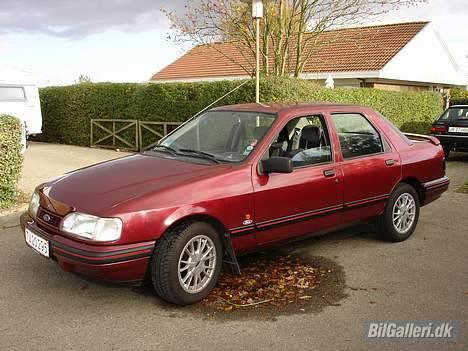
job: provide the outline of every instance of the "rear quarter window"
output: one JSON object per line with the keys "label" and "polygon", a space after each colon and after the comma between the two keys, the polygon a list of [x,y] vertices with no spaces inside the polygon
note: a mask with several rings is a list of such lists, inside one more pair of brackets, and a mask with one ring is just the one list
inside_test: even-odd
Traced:
{"label": "rear quarter window", "polygon": [[411,145],[413,144],[411,140],[399,129],[389,120],[384,116],[381,114],[377,112],[375,113],[394,131],[403,141],[409,145]]}

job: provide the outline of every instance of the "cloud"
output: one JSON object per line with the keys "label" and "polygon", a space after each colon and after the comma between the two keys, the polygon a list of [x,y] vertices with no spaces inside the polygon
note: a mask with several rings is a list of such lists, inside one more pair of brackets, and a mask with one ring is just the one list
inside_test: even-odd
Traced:
{"label": "cloud", "polygon": [[7,40],[4,38],[0,37],[0,52],[3,54],[8,54],[13,53],[16,51],[16,47],[15,46],[11,41]]}
{"label": "cloud", "polygon": [[160,11],[162,7],[181,11],[184,7],[185,1],[181,0],[164,1],[148,0],[39,0],[1,0],[0,13],[0,34],[19,32],[34,33],[43,33],[59,37],[78,38],[107,30],[116,29],[126,31],[138,31],[168,26],[165,17]]}

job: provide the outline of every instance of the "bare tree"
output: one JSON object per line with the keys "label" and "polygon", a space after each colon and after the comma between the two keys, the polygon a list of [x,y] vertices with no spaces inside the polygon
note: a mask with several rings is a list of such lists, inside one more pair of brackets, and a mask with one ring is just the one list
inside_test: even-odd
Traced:
{"label": "bare tree", "polygon": [[[318,43],[323,32],[330,29],[347,26],[353,26],[397,9],[416,5],[427,0],[264,0],[264,15],[261,25],[261,41],[262,68],[264,73],[280,76],[289,75],[299,76]],[[248,74],[254,75],[255,49],[255,30],[251,15],[251,0],[193,0],[187,2],[185,14],[163,10],[171,22],[171,32],[169,38],[178,44],[187,43],[194,45],[207,45],[238,65]],[[224,51],[222,46],[216,44],[220,42],[228,42],[244,60],[236,59],[237,55]]]}

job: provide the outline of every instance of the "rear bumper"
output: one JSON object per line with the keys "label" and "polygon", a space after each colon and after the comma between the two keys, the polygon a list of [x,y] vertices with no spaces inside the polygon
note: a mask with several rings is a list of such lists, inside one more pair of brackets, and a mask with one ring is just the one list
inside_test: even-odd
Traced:
{"label": "rear bumper", "polygon": [[447,191],[450,183],[450,179],[446,176],[439,178],[422,184],[424,191],[424,197],[423,206],[435,200],[441,196],[443,192]]}
{"label": "rear bumper", "polygon": [[23,229],[27,228],[37,235],[48,241],[51,260],[52,259],[56,260],[63,270],[95,278],[100,280],[112,282],[134,282],[143,280],[147,270],[150,258],[154,250],[155,242],[151,241],[134,244],[122,245],[91,245],[75,241],[62,236],[47,232],[38,226],[34,219],[30,217],[28,213],[24,213],[21,217],[20,222]]}
{"label": "rear bumper", "polygon": [[440,140],[440,142],[443,147],[447,149],[456,149],[462,151],[468,151],[468,136],[464,135],[450,135],[434,134],[435,137]]}

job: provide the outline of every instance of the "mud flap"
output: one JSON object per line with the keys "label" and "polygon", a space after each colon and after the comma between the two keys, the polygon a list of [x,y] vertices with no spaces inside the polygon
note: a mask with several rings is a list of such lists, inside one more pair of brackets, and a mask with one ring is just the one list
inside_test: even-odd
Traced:
{"label": "mud flap", "polygon": [[240,269],[234,249],[233,249],[231,237],[229,233],[224,233],[223,245],[224,247],[223,263],[223,267],[224,271],[226,271],[236,275],[240,275],[241,273]]}

